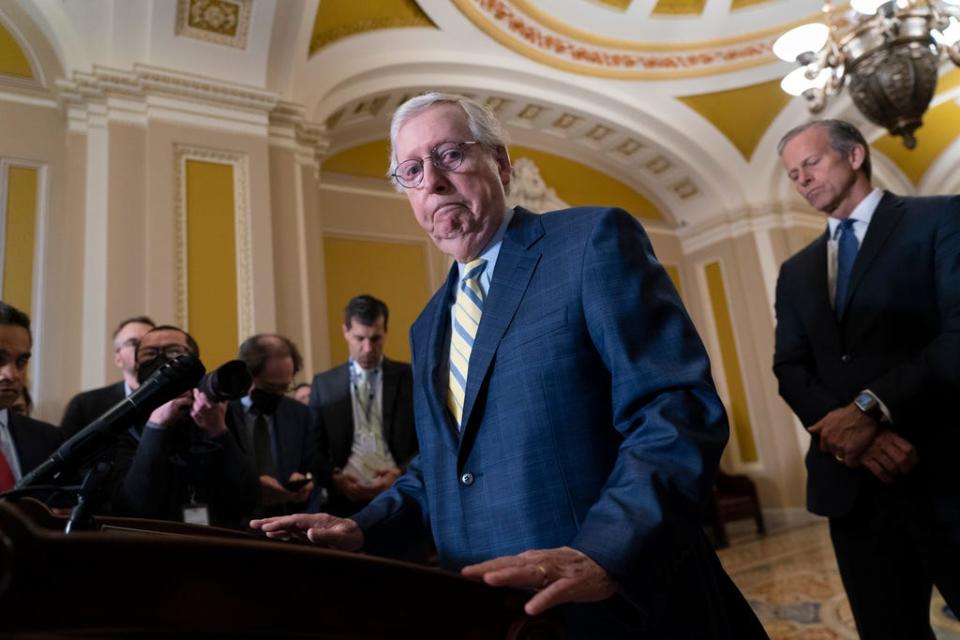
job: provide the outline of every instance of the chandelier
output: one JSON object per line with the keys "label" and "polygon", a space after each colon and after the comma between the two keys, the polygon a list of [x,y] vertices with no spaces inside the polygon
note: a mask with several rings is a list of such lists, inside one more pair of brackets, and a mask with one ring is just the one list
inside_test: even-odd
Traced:
{"label": "chandelier", "polygon": [[774,43],[773,50],[777,56],[800,67],[786,76],[781,83],[783,90],[792,95],[804,95],[810,112],[817,113],[823,109],[829,96],[838,94],[847,82],[853,103],[868,120],[887,129],[891,134],[902,137],[903,143],[909,149],[916,147],[915,130],[922,125],[922,117],[934,95],[940,63],[945,56],[960,67],[960,0],[851,0],[850,9],[834,7],[830,0],[826,0],[823,6],[824,22],[801,25],[785,33]]}

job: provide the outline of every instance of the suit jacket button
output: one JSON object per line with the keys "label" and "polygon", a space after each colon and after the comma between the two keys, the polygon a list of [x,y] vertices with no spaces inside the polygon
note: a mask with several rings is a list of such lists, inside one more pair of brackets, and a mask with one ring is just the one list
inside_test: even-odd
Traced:
{"label": "suit jacket button", "polygon": [[843,354],[841,357],[841,362],[847,364],[845,363],[849,363],[852,359],[852,357],[848,354]]}
{"label": "suit jacket button", "polygon": [[472,485],[475,479],[473,474],[468,472],[463,474],[460,479],[462,484],[466,486]]}

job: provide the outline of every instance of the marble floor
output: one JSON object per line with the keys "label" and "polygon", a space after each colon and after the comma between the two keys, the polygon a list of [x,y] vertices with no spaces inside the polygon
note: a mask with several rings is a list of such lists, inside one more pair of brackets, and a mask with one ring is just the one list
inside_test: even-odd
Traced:
{"label": "marble floor", "polygon": [[[809,640],[858,639],[839,575],[825,521],[761,537],[751,533],[731,535],[731,546],[718,552],[723,565],[751,604],[773,640]],[[931,608],[931,618],[938,640],[960,640],[960,622],[950,611],[939,594],[935,592]]]}

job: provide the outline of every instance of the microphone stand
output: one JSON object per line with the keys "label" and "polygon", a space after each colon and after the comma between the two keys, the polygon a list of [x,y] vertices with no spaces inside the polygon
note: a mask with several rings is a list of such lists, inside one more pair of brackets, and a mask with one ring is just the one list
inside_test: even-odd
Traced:
{"label": "microphone stand", "polygon": [[77,495],[77,502],[72,511],[64,530],[67,535],[77,531],[90,531],[95,530],[95,526],[93,509],[99,502],[99,496],[104,480],[113,466],[113,462],[101,460],[92,465],[85,473],[84,478]]}

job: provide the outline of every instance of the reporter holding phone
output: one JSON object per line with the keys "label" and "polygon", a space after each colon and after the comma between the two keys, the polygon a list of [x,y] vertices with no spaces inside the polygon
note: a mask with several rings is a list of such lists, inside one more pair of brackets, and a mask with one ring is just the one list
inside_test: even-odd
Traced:
{"label": "reporter holding phone", "polygon": [[321,496],[310,472],[316,447],[311,426],[311,414],[306,406],[284,395],[291,385],[296,374],[302,367],[302,358],[295,344],[286,337],[275,334],[257,334],[246,339],[240,346],[238,358],[246,363],[254,381],[247,396],[230,402],[228,410],[234,423],[239,426],[241,446],[251,464],[255,466],[260,481],[257,514],[266,516],[317,510]]}

